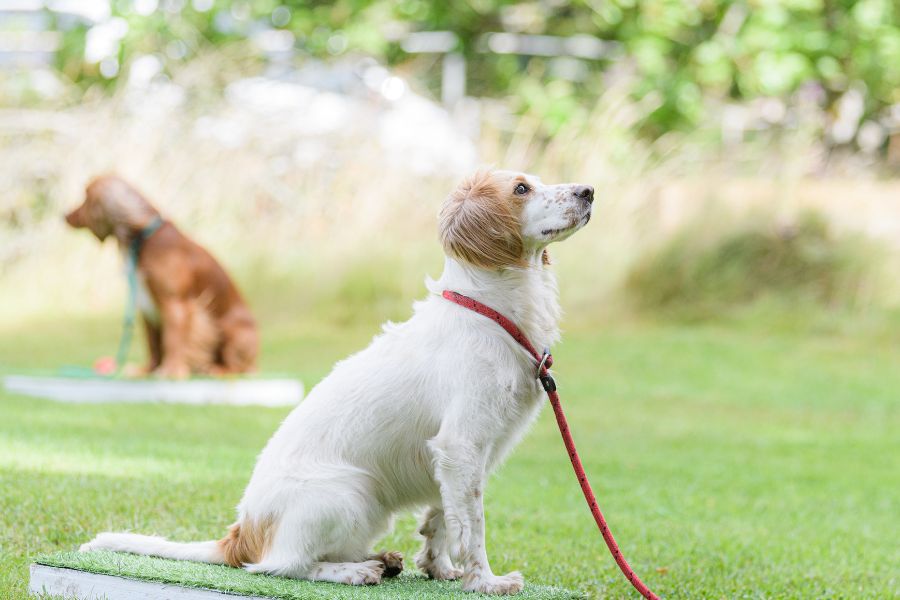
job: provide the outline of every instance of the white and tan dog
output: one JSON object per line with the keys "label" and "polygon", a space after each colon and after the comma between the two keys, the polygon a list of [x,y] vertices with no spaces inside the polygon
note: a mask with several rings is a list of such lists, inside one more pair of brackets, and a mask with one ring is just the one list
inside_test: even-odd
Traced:
{"label": "white and tan dog", "polygon": [[400,553],[372,554],[372,544],[389,530],[394,513],[414,507],[427,507],[420,530],[426,541],[415,562],[432,579],[463,579],[463,590],[510,595],[522,590],[523,578],[518,572],[494,576],[487,559],[482,495],[487,478],[524,433],[543,405],[544,393],[535,376],[535,361],[497,323],[442,298],[443,290],[452,290],[479,300],[513,319],[537,348],[550,347],[558,338],[558,290],[544,250],[551,242],[563,240],[589,221],[594,189],[576,184],[545,185],[535,176],[505,171],[483,171],[463,182],[445,201],[439,217],[440,236],[447,256],[440,280],[427,282],[429,296],[415,304],[413,318],[402,324],[388,323],[367,348],[341,362],[284,421],[261,454],[238,508],[238,519],[223,540],[187,543],[128,533],[102,533],[80,548],[84,551],[105,549],[242,567],[251,572],[351,584],[375,584],[403,569]]}

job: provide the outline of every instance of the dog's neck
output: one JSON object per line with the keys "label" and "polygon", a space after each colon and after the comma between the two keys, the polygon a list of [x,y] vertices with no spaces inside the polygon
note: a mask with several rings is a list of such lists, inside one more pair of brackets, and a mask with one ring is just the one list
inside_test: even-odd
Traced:
{"label": "dog's neck", "polygon": [[542,252],[536,252],[529,260],[527,267],[520,267],[489,270],[447,257],[443,273],[437,281],[429,282],[428,288],[434,293],[440,294],[445,290],[451,290],[473,298],[512,319],[539,350],[553,345],[559,338],[558,324],[561,313],[558,300],[558,292],[555,275],[542,261]]}
{"label": "dog's neck", "polygon": [[148,230],[152,228],[154,232],[158,226],[157,220],[161,218],[158,211],[153,210],[141,215],[136,215],[128,220],[122,219],[114,225],[112,232],[121,251],[127,253],[134,242],[138,239],[148,237],[152,232]]}

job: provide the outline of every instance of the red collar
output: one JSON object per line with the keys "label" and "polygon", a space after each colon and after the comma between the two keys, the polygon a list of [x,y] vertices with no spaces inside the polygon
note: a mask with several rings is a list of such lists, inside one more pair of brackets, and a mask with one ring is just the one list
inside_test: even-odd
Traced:
{"label": "red collar", "polygon": [[554,363],[548,348],[542,353],[538,353],[532,344],[514,322],[499,312],[484,304],[474,299],[450,290],[445,290],[441,295],[446,299],[492,320],[498,324],[533,357],[537,365],[536,377],[540,379],[544,388],[548,393],[556,390],[556,384],[547,369]]}

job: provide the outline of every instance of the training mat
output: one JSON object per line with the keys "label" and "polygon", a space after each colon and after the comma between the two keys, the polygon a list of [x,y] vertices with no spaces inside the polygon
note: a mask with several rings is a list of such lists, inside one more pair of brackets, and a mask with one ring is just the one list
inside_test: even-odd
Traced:
{"label": "training mat", "polygon": [[116,379],[77,377],[50,377],[23,375],[9,375],[4,378],[5,389],[9,392],[63,402],[80,403],[131,402],[148,402],[190,404],[219,404],[241,406],[255,405],[268,406],[294,406],[303,398],[303,387],[300,381],[293,379],[267,379],[245,378],[198,379],[180,381],[148,379]]}
{"label": "training mat", "polygon": [[[433,598],[497,598],[492,596],[462,592],[460,582],[432,581],[419,574],[413,566],[398,577],[387,579],[375,586],[356,586],[319,582],[313,582],[261,575],[254,575],[242,570],[223,566],[172,560],[106,551],[89,553],[68,552],[38,557],[31,567],[30,591],[34,594],[46,593],[84,600],[103,597],[113,600],[163,598],[176,598],[186,600],[201,600],[239,596],[291,600]],[[524,589],[515,597],[527,600],[585,599],[583,595],[563,588],[533,584],[526,581]]]}

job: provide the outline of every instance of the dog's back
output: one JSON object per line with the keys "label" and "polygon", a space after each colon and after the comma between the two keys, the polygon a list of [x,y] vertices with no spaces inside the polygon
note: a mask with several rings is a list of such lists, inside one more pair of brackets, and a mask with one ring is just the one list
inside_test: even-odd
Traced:
{"label": "dog's back", "polygon": [[159,308],[161,314],[188,311],[189,319],[174,318],[165,323],[163,327],[184,327],[185,350],[191,371],[228,372],[245,372],[254,369],[258,348],[258,336],[253,316],[236,287],[223,268],[209,252],[185,236],[172,224],[167,222],[144,243],[138,262],[138,268]]}

